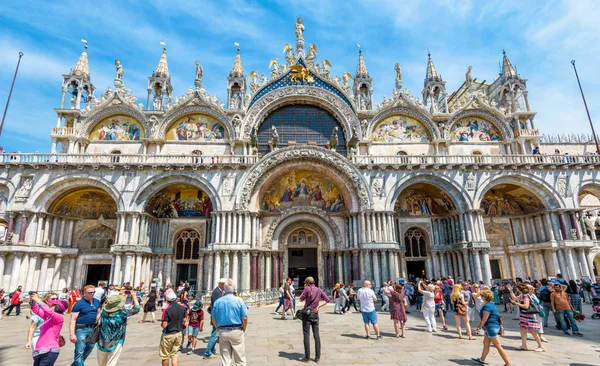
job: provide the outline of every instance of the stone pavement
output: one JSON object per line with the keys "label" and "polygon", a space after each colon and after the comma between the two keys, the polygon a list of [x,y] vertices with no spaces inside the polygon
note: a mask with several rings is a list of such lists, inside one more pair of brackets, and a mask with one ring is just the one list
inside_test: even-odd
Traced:
{"label": "stone pavement", "polygon": [[[348,364],[359,365],[474,365],[470,357],[479,357],[481,350],[481,336],[476,341],[458,340],[454,327],[454,317],[450,315],[448,331],[441,331],[441,325],[437,334],[426,333],[422,315],[411,306],[406,339],[393,338],[393,325],[387,313],[378,313],[384,339],[380,341],[364,339],[363,328],[360,313],[341,315],[333,314],[333,303],[322,309],[321,320],[321,333],[322,347],[321,364],[332,365]],[[514,349],[520,345],[518,321],[512,320],[510,314],[504,314],[507,332],[502,341],[513,365],[600,365],[600,320],[591,319],[591,307],[586,305],[584,309],[586,314],[586,320],[578,323],[585,338],[567,337],[554,328],[552,317],[546,335],[550,343],[545,343],[547,353],[521,352]],[[297,360],[303,356],[303,349],[301,323],[296,320],[281,320],[273,313],[274,305],[251,309],[246,341],[247,360],[249,365],[302,365]],[[160,323],[138,324],[141,314],[133,317],[128,328],[124,351],[119,364],[124,365],[139,364],[160,365],[157,357],[160,334]],[[0,365],[30,365],[30,351],[24,348],[28,323],[24,316],[30,311],[26,310],[18,317],[12,316],[0,321]],[[202,355],[210,327],[206,326],[198,342],[200,349],[193,355],[181,354],[180,365],[220,365],[220,359],[203,360]],[[72,360],[73,345],[68,341],[58,360],[57,365],[69,365]],[[492,365],[503,365],[502,361],[493,346],[487,360]],[[85,365],[96,365],[96,355],[94,350]],[[68,340],[68,327],[65,321],[62,334]],[[535,344],[530,337],[529,348],[534,350]]]}

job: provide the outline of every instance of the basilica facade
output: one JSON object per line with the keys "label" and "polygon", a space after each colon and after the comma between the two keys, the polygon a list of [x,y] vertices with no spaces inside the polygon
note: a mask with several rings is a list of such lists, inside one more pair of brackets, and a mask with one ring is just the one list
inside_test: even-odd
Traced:
{"label": "basilica facade", "polygon": [[165,49],[148,80],[148,94],[143,105],[127,88],[125,68],[117,59],[114,87],[97,94],[89,73],[87,44],[74,68],[64,76],[61,100],[51,132],[51,153],[5,153],[0,156],[0,286],[11,291],[19,284],[27,290],[50,291],[104,281],[137,285],[157,279],[161,285],[187,279],[198,290],[212,289],[220,277],[233,278],[241,292],[276,288],[287,275],[301,280],[311,274],[320,286],[369,279],[377,284],[391,279],[446,275],[490,283],[493,279],[523,277],[540,278],[562,273],[567,280],[595,275],[600,268],[599,220],[600,198],[599,160],[589,136],[544,136],[534,124],[535,112],[530,108],[526,80],[519,75],[504,52],[501,72],[490,82],[477,80],[468,68],[464,82],[455,92],[449,92],[430,55],[424,63],[425,78],[421,95],[414,96],[402,86],[401,64],[396,64],[393,97],[373,101],[373,82],[367,67],[368,58],[359,51],[356,70],[336,77],[330,73],[331,62],[318,54],[316,44],[305,45],[302,19],[295,24],[295,45],[285,44],[283,60],[271,59],[268,75],[244,71],[239,48],[227,79],[227,100],[222,102],[202,87],[203,67],[196,61],[194,87],[175,97]]}

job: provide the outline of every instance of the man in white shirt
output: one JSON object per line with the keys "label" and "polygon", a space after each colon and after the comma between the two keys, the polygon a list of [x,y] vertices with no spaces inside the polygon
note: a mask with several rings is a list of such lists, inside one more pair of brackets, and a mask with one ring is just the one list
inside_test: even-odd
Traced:
{"label": "man in white shirt", "polygon": [[106,295],[105,289],[106,285],[104,282],[101,282],[97,285],[99,286],[95,288],[95,294],[92,296],[96,299],[102,303],[103,303],[103,299],[107,296]]}
{"label": "man in white shirt", "polygon": [[366,335],[366,339],[370,339],[370,333],[369,324],[372,324],[376,335],[376,339],[380,340],[383,338],[380,334],[379,328],[377,324],[377,315],[375,307],[375,302],[377,299],[376,295],[372,289],[370,281],[364,281],[364,287],[359,290],[357,296],[360,301],[360,306],[364,324]]}

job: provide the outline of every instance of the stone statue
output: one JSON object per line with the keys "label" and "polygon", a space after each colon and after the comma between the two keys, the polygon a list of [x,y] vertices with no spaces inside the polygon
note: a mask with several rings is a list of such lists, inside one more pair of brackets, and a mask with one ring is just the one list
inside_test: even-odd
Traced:
{"label": "stone statue", "polygon": [[280,73],[280,70],[278,60],[277,58],[274,58],[270,60],[269,69],[273,69],[271,71],[271,79],[273,79],[277,77]]}
{"label": "stone statue", "polygon": [[468,86],[473,82],[471,74],[472,66],[468,66],[467,73],[466,71],[465,77],[465,81],[467,86]]}
{"label": "stone statue", "polygon": [[471,191],[475,190],[475,175],[471,172],[467,175],[466,180],[466,186],[467,190]]}
{"label": "stone statue", "polygon": [[396,89],[401,89],[402,87],[402,71],[399,62],[396,62],[394,69],[396,72],[396,79],[395,83],[396,85]]}
{"label": "stone statue", "polygon": [[271,131],[271,140],[270,144],[271,146],[271,150],[273,151],[277,150],[278,146],[278,142],[279,136],[277,130],[275,126],[272,126]]}
{"label": "stone statue", "polygon": [[116,80],[122,80],[122,78],[124,74],[124,70],[121,64],[120,60],[116,59],[115,61],[116,73]]}
{"label": "stone statue", "polygon": [[322,63],[321,67],[322,67],[321,71],[321,75],[326,79],[329,79],[330,77],[330,73],[328,69],[328,67],[330,67],[332,66],[329,60],[323,60]]}
{"label": "stone statue", "polygon": [[198,88],[202,87],[201,86],[203,75],[203,69],[199,62],[200,61],[195,61],[196,68],[195,77],[195,86]]}
{"label": "stone statue", "polygon": [[297,19],[297,23],[295,24],[295,28],[296,36],[297,40],[303,39],[303,33],[305,28],[303,24],[302,23],[303,21],[301,17],[298,17]]}
{"label": "stone statue", "polygon": [[591,231],[595,230],[594,225],[594,221],[593,223],[591,214],[587,213],[584,219],[584,223],[586,227],[586,229]]}
{"label": "stone statue", "polygon": [[343,84],[342,85],[342,89],[346,94],[350,95],[351,89],[349,84],[349,80],[352,79],[352,75],[350,73],[346,72],[345,72],[342,77]]}
{"label": "stone statue", "polygon": [[290,65],[294,64],[295,60],[294,54],[293,51],[293,47],[289,43],[284,46],[283,54],[284,53],[287,64]]}
{"label": "stone statue", "polygon": [[338,128],[336,125],[333,129],[331,137],[329,142],[330,144],[330,149],[334,151],[336,151],[336,150],[338,143],[338,138],[337,134],[338,132]]}
{"label": "stone statue", "polygon": [[253,156],[254,154],[255,156],[258,152],[258,140],[256,134],[252,134],[250,138],[250,143]]}
{"label": "stone statue", "polygon": [[306,60],[309,67],[312,66],[317,56],[318,50],[317,52],[317,48],[315,44],[310,44],[308,50],[307,60]]}

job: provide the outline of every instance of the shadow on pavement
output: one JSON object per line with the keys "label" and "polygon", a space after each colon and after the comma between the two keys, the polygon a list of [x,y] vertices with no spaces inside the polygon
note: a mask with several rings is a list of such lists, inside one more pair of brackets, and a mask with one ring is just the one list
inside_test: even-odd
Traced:
{"label": "shadow on pavement", "polygon": [[279,353],[279,357],[281,358],[285,358],[291,360],[299,360],[304,357],[304,354],[296,352],[290,353],[292,352],[288,352],[280,351]]}

